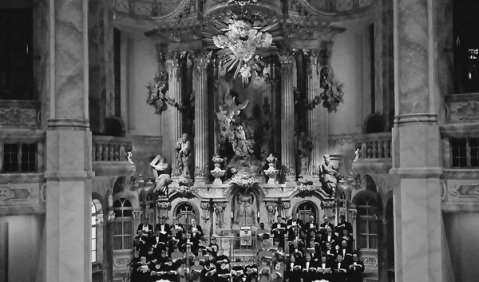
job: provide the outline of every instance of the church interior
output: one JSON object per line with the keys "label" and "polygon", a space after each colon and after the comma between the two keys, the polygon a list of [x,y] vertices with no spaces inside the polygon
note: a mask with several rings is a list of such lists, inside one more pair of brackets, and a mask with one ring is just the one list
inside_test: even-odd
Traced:
{"label": "church interior", "polygon": [[[476,281],[479,225],[479,73],[478,0],[452,0],[0,0],[0,281],[15,282],[115,281],[320,281]],[[331,266],[320,265],[323,255]]]}

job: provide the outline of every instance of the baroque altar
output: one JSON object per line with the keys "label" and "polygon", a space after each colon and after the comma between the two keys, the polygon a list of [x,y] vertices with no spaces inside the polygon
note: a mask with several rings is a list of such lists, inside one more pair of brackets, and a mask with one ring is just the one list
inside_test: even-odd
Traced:
{"label": "baroque altar", "polygon": [[[158,55],[158,73],[147,89],[147,103],[154,107],[157,114],[163,115],[163,143],[159,158],[170,165],[169,172],[161,171],[151,183],[158,207],[157,216],[171,218],[181,216],[176,206],[186,203],[192,206],[192,213],[200,219],[207,235],[231,236],[249,228],[254,232],[261,222],[270,227],[278,215],[288,218],[297,213],[305,204],[317,220],[325,215],[334,218],[349,212],[338,207],[339,200],[350,197],[349,185],[341,176],[350,173],[343,164],[344,155],[329,155],[327,119],[328,113],[335,111],[343,99],[342,85],[335,77],[329,62],[335,35],[345,30],[335,25],[329,17],[306,1],[296,1],[287,7],[275,0],[241,1],[204,1],[202,7],[195,1],[184,0],[169,14],[152,18],[157,28],[146,33],[154,42]],[[150,168],[156,170],[160,163],[152,162]]]}

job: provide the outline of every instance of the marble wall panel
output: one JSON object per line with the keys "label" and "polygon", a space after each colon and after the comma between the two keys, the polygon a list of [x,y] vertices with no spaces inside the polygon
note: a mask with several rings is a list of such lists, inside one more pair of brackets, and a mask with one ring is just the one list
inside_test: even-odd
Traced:
{"label": "marble wall panel", "polygon": [[43,196],[46,195],[42,191],[42,186],[38,183],[23,183],[21,184],[0,184],[0,206],[35,206],[40,205],[44,201]]}
{"label": "marble wall panel", "polygon": [[429,46],[428,17],[428,1],[404,0],[399,0],[397,3],[397,23],[395,26],[395,31],[397,35],[397,56],[395,63],[398,74],[396,80],[399,90],[399,114],[424,113],[429,111],[429,97],[431,89],[429,89],[429,59],[428,50]]}
{"label": "marble wall panel", "polygon": [[130,8],[130,1],[126,0],[116,0],[115,2],[115,6],[114,6],[116,10],[121,12],[128,13]]}
{"label": "marble wall panel", "polygon": [[337,11],[343,11],[352,10],[354,5],[354,4],[353,0],[336,0],[335,2],[335,6]]}

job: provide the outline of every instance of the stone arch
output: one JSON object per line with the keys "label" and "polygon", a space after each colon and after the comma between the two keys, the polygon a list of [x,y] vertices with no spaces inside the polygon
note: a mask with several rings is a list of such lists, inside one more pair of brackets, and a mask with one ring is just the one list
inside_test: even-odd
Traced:
{"label": "stone arch", "polygon": [[[305,199],[298,202],[293,206],[292,213],[293,216],[298,216],[298,214],[297,213],[299,208],[303,205],[307,204],[312,205],[312,206],[315,210],[314,209],[315,222],[318,223],[319,221],[320,216],[320,212],[321,208],[315,202],[310,199]],[[307,222],[309,219],[307,221],[303,220],[303,222]]]}
{"label": "stone arch", "polygon": [[200,224],[200,212],[198,208],[195,204],[190,201],[184,200],[180,200],[175,206],[173,209],[173,212],[172,217],[177,217],[178,211],[179,213],[178,209],[185,205],[187,205],[191,206],[193,211],[194,211],[196,221]]}
{"label": "stone arch", "polygon": [[379,113],[375,113],[369,114],[365,119],[363,126],[363,132],[367,134],[368,133],[377,133],[384,132],[386,123],[385,119],[383,115],[384,114]]}

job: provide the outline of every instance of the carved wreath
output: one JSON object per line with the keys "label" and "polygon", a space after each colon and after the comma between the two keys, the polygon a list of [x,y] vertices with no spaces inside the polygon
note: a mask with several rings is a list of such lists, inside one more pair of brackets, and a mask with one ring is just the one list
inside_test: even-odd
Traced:
{"label": "carved wreath", "polygon": [[173,99],[165,95],[168,90],[168,71],[161,71],[154,77],[154,82],[147,85],[148,93],[147,103],[155,108],[155,113],[160,114],[167,109],[167,105],[174,107],[181,111],[185,110],[188,106],[179,103]]}

